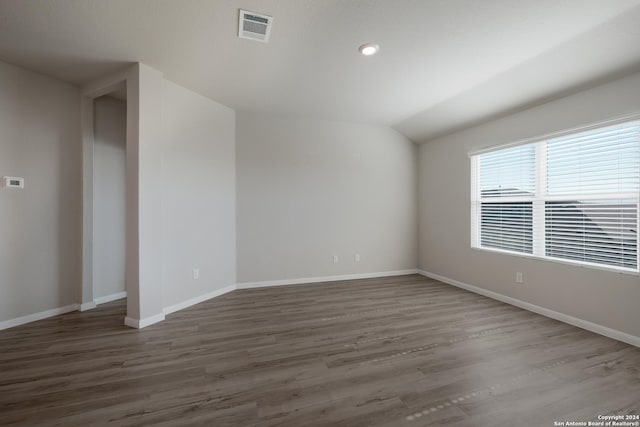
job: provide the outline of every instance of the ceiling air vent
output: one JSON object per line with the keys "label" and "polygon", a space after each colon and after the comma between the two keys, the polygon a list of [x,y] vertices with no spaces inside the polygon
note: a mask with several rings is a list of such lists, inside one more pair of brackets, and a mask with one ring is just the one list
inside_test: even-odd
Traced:
{"label": "ceiling air vent", "polygon": [[248,39],[268,43],[273,17],[243,10],[240,10],[238,34],[239,38]]}

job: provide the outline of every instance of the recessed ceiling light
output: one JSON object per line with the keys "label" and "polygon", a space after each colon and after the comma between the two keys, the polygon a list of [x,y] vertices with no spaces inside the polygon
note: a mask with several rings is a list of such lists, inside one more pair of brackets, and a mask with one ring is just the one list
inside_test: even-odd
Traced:
{"label": "recessed ceiling light", "polygon": [[360,45],[359,49],[360,53],[365,56],[371,56],[377,53],[379,49],[379,45],[370,43]]}

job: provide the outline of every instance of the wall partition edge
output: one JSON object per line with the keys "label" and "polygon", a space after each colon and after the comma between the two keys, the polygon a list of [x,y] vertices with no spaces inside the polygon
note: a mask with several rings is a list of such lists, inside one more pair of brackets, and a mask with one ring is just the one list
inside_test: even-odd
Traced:
{"label": "wall partition edge", "polygon": [[126,273],[127,315],[124,324],[138,329],[163,319],[161,292],[154,284],[160,283],[161,250],[161,223],[158,215],[161,205],[161,195],[158,184],[161,173],[161,131],[158,124],[162,122],[161,106],[162,102],[162,73],[142,63],[135,63],[119,71],[85,85],[81,90],[83,150],[83,222],[81,308],[90,309],[95,305],[94,298],[92,260],[93,234],[92,230],[93,216],[93,99],[109,93],[125,84],[127,97],[126,152],[126,230]]}

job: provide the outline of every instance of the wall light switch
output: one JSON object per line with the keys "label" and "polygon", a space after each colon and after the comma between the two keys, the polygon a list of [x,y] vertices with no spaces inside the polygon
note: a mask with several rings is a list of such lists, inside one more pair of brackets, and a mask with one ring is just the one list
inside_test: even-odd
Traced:
{"label": "wall light switch", "polygon": [[356,253],[354,259],[355,257],[355,261],[357,262],[360,262],[361,258],[359,253]]}
{"label": "wall light switch", "polygon": [[338,255],[334,255],[333,257],[333,261],[334,263],[338,263],[339,262],[339,258]]}
{"label": "wall light switch", "polygon": [[192,276],[194,280],[198,280],[199,278],[199,270],[198,268],[194,268],[192,274]]}
{"label": "wall light switch", "polygon": [[516,283],[523,283],[523,273],[521,272],[516,272],[516,280],[515,278]]}

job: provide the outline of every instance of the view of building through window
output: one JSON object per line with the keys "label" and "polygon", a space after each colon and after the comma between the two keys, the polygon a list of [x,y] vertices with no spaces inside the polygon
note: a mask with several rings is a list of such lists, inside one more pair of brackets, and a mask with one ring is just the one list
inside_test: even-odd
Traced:
{"label": "view of building through window", "polygon": [[527,254],[547,258],[556,258],[638,271],[638,202],[640,190],[640,121],[631,121],[497,150],[472,156],[473,187],[472,192],[472,246]]}

